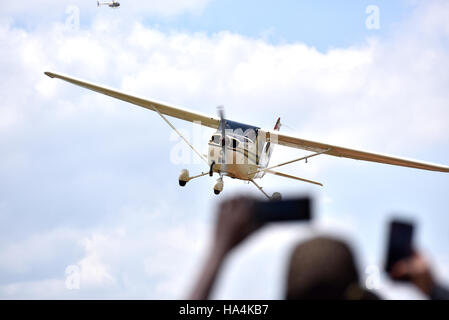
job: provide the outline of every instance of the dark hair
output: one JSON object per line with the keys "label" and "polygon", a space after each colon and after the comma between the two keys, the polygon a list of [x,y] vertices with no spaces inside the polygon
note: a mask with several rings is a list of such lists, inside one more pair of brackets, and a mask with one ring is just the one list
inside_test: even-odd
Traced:
{"label": "dark hair", "polygon": [[318,237],[299,244],[295,247],[291,256],[287,277],[286,295],[286,299],[366,299],[375,298],[374,295],[360,288],[359,283],[359,275],[351,249],[342,241],[330,238],[322,237]]}

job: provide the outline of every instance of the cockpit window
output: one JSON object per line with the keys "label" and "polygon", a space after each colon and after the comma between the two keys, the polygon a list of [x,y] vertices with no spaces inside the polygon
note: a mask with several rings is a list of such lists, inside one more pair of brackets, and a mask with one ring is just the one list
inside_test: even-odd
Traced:
{"label": "cockpit window", "polygon": [[[246,142],[246,140],[249,140],[245,137],[234,137],[230,138],[227,136],[225,137],[226,141],[225,142],[227,146],[229,146],[235,149],[237,148],[239,144],[239,140],[243,142]],[[218,145],[222,146],[222,139],[220,134],[215,134],[213,135],[212,136],[210,142]]]}
{"label": "cockpit window", "polygon": [[211,137],[211,141],[209,141],[215,144],[221,144],[221,135],[216,134]]}

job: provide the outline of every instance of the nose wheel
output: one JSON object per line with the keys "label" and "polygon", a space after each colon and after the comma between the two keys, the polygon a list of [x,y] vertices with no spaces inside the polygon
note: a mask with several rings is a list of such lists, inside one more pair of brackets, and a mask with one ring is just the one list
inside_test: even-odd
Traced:
{"label": "nose wheel", "polygon": [[215,195],[219,195],[222,192],[223,188],[223,178],[221,177],[217,179],[216,183],[215,183],[213,188],[214,192]]}
{"label": "nose wheel", "polygon": [[271,197],[271,200],[275,201],[279,201],[282,200],[282,195],[278,192],[274,192]]}

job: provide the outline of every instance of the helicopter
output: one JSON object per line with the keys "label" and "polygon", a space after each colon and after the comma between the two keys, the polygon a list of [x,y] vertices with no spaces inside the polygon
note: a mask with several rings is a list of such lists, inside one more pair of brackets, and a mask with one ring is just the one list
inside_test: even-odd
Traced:
{"label": "helicopter", "polygon": [[106,5],[110,7],[111,8],[116,8],[120,7],[120,3],[118,1],[112,0],[114,1],[103,2],[97,1],[97,7],[104,5]]}

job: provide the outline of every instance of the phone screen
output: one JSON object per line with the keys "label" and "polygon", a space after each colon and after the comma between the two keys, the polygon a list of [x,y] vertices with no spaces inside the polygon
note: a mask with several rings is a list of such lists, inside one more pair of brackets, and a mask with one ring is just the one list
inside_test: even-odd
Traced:
{"label": "phone screen", "polygon": [[403,221],[392,221],[390,225],[389,242],[388,240],[387,256],[385,268],[386,272],[390,272],[395,263],[403,259],[411,256],[413,248],[412,243],[413,233],[414,227],[412,223]]}
{"label": "phone screen", "polygon": [[274,201],[265,201],[257,202],[255,208],[255,217],[256,221],[260,223],[275,222],[280,222],[304,220],[310,220],[312,216],[311,207],[311,200],[307,197],[299,198],[286,200]]}

